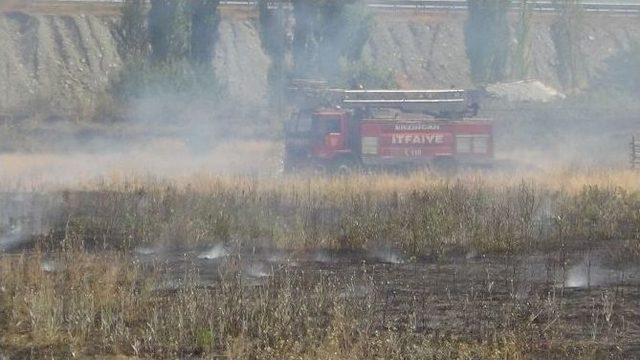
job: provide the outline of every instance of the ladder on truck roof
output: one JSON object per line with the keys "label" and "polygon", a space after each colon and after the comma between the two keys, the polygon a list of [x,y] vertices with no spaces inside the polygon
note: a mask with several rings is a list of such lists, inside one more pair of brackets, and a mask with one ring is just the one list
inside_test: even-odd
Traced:
{"label": "ladder on truck roof", "polygon": [[450,90],[336,90],[341,97],[340,101],[342,106],[350,108],[393,108],[409,113],[423,113],[448,117],[458,115],[462,115],[466,113],[470,104],[469,94],[468,90],[456,89]]}
{"label": "ladder on truck roof", "polygon": [[449,118],[462,117],[468,114],[470,109],[477,113],[477,92],[460,89],[438,90],[357,90],[331,89],[326,81],[303,79],[295,79],[290,82],[289,93],[289,99],[301,109],[312,109],[324,106],[338,106],[346,108],[371,110],[385,108],[396,109],[408,113],[420,113]]}

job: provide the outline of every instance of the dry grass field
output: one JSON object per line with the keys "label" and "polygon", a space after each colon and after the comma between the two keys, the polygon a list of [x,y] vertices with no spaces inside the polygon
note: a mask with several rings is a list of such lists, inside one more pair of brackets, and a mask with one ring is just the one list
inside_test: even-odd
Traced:
{"label": "dry grass field", "polygon": [[52,186],[3,182],[0,251],[0,351],[7,358],[78,357],[92,356],[170,358],[180,357],[281,359],[355,359],[388,358],[425,359],[631,358],[640,355],[640,196],[637,173],[629,171],[570,169],[531,173],[465,172],[450,178],[428,173],[355,175],[349,178],[305,176],[218,176],[199,174],[160,180],[142,176],[111,177]]}

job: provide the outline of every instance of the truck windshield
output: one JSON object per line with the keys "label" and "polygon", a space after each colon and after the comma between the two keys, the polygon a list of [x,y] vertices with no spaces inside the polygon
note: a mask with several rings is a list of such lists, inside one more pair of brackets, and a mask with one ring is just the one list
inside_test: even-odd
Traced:
{"label": "truck windshield", "polygon": [[331,118],[315,117],[313,124],[313,129],[316,134],[321,135],[325,135],[331,133],[341,133],[340,124],[340,119],[336,118]]}

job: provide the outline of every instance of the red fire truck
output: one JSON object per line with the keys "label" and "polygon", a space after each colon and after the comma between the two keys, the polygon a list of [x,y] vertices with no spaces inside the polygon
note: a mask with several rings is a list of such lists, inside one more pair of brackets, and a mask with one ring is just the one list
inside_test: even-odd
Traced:
{"label": "red fire truck", "polygon": [[292,87],[291,98],[297,105],[296,110],[285,128],[285,170],[314,169],[322,171],[347,173],[359,168],[406,168],[431,167],[453,169],[459,166],[491,166],[493,159],[493,130],[490,120],[476,118],[478,107],[477,97],[474,92],[465,90],[332,90],[317,85],[310,88],[306,85]]}

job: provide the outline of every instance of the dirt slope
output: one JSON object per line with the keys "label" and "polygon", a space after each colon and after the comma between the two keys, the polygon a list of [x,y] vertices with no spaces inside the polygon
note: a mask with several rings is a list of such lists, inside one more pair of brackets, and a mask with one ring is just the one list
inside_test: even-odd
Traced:
{"label": "dirt slope", "polygon": [[462,29],[463,17],[458,15],[425,16],[404,18],[391,15],[380,15],[369,43],[365,50],[365,56],[369,56],[379,66],[392,69],[397,75],[397,82],[404,87],[448,87],[452,85],[463,87],[471,85],[469,77],[469,64],[464,51],[464,37]]}
{"label": "dirt slope", "polygon": [[110,22],[90,15],[56,16],[41,15],[35,16],[14,13],[0,17],[0,111],[20,110],[25,107],[42,106],[50,106],[56,109],[83,109],[90,106],[96,95],[108,82],[109,76],[117,70],[121,63],[110,29]]}
{"label": "dirt slope", "polygon": [[226,18],[222,21],[219,28],[220,37],[217,46],[214,61],[214,66],[222,80],[226,82],[230,93],[253,103],[263,103],[267,89],[267,74],[270,62],[268,56],[264,53],[255,21],[247,18],[234,20]]}

